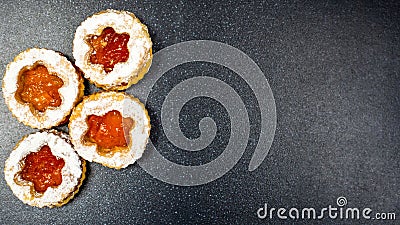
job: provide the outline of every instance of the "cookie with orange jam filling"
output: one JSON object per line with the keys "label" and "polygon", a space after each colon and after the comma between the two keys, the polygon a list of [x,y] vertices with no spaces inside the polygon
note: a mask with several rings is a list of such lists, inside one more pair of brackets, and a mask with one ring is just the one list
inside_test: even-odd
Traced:
{"label": "cookie with orange jam filling", "polygon": [[12,62],[8,64],[3,80],[3,95],[6,103],[14,116],[21,122],[34,128],[45,129],[59,125],[65,122],[72,109],[82,97],[84,88],[83,79],[80,74],[72,64],[64,56],[52,50],[33,48],[20,53]]}
{"label": "cookie with orange jam filling", "polygon": [[85,161],[81,159],[72,147],[69,140],[69,136],[63,133],[56,131],[40,131],[26,136],[19,142],[11,153],[5,164],[4,172],[6,181],[16,196],[26,204],[38,207],[49,207],[62,206],[72,199],[75,193],[77,193],[85,177]]}
{"label": "cookie with orange jam filling", "polygon": [[101,92],[85,97],[81,103],[76,106],[71,115],[68,127],[72,142],[76,150],[80,156],[89,161],[93,161],[104,165],[111,168],[121,169],[133,163],[142,156],[147,144],[150,132],[150,120],[147,111],[142,103],[137,99],[125,93],[117,92]]}
{"label": "cookie with orange jam filling", "polygon": [[107,90],[123,90],[138,82],[147,72],[151,64],[152,58],[152,43],[146,26],[132,13],[125,11],[118,11],[109,9],[95,14],[88,18],[77,28],[73,44],[73,55],[76,61],[76,65],[84,72],[85,77],[97,86]]}

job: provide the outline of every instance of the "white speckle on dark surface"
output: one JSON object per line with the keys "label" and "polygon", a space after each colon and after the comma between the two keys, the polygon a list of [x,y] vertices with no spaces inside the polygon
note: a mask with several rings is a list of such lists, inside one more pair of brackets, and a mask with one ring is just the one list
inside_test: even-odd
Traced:
{"label": "white speckle on dark surface", "polygon": [[[249,115],[251,130],[246,151],[237,165],[221,178],[208,184],[192,187],[173,186],[153,178],[136,164],[119,171],[88,162],[87,179],[73,200],[61,208],[41,209],[25,205],[14,196],[4,180],[4,174],[0,172],[0,222],[6,224],[211,224],[307,223],[307,220],[260,220],[255,212],[266,203],[272,207],[314,207],[318,209],[334,204],[339,196],[345,196],[352,207],[369,207],[375,211],[400,213],[399,198],[400,93],[400,5],[398,1],[158,1],[49,1],[5,1],[0,9],[0,44],[1,75],[5,70],[5,66],[20,52],[28,48],[39,47],[60,51],[72,60],[72,43],[75,30],[85,18],[99,11],[109,8],[132,11],[148,27],[155,52],[174,44],[190,40],[214,40],[236,47],[252,58],[264,73],[274,94],[278,119],[274,142],[265,161],[253,173],[246,170],[258,139],[260,130],[259,106],[248,85],[232,71],[222,66],[200,62],[184,64],[167,72],[152,89],[147,106],[152,120],[151,139],[162,155],[172,161],[185,165],[205,164],[219,156],[229,140],[230,120],[223,106],[210,98],[195,98],[181,110],[180,125],[184,134],[193,139],[199,136],[198,120],[208,115],[213,118],[218,128],[215,140],[202,151],[188,152],[174,147],[165,137],[160,122],[160,112],[163,100],[174,85],[188,78],[196,76],[209,76],[219,78],[234,88],[244,101]],[[1,159],[0,170],[4,170],[4,162],[18,140],[34,131],[20,124],[11,115],[1,95],[0,120]],[[344,222],[337,220],[312,221],[312,223],[334,224]],[[86,94],[98,91],[94,86],[86,84]],[[369,221],[359,220],[363,225]]]}

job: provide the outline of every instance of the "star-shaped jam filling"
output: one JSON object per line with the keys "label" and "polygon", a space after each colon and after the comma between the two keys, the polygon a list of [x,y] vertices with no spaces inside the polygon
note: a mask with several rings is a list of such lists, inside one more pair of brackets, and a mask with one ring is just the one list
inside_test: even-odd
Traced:
{"label": "star-shaped jam filling", "polygon": [[129,52],[127,46],[130,36],[126,33],[117,34],[112,27],[106,27],[100,35],[89,35],[86,41],[91,47],[90,57],[89,59],[91,64],[99,64],[103,65],[104,71],[107,73],[111,72],[116,64],[120,62],[126,62],[129,57]]}
{"label": "star-shaped jam filling", "polygon": [[97,152],[100,154],[106,155],[111,153],[112,154],[117,151],[120,151],[126,148],[129,144],[131,140],[130,133],[131,130],[134,126],[134,120],[131,118],[126,118],[122,116],[120,112],[116,110],[108,111],[104,116],[90,115],[87,117],[88,130],[85,136],[85,140],[91,143],[95,143],[97,146]]}
{"label": "star-shaped jam filling", "polygon": [[32,182],[34,187],[35,191],[39,193],[43,193],[50,187],[56,187],[62,183],[62,173],[61,171],[65,164],[64,160],[53,155],[49,146],[45,145],[37,152],[32,152],[26,156],[23,162],[23,168],[20,173],[21,179]]}
{"label": "star-shaped jam filling", "polygon": [[16,99],[23,103],[27,103],[40,112],[44,112],[48,107],[56,107],[60,106],[62,101],[60,95],[58,91],[64,84],[62,80],[58,76],[54,74],[50,74],[47,68],[43,65],[35,63],[33,67],[22,69],[18,78],[18,87],[15,95]]}

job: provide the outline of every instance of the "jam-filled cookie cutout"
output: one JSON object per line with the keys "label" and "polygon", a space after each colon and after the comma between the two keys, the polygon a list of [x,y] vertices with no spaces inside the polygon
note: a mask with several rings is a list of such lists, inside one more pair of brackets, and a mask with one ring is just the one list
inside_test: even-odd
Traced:
{"label": "jam-filled cookie cutout", "polygon": [[132,12],[113,10],[109,9],[96,13],[88,18],[77,28],[73,42],[73,55],[75,59],[75,64],[83,71],[86,78],[98,87],[107,90],[124,90],[141,80],[148,71],[152,61],[152,42],[147,28]]}
{"label": "jam-filled cookie cutout", "polygon": [[124,168],[132,164],[141,157],[146,147],[150,133],[150,118],[143,104],[136,98],[126,93],[109,91],[110,92],[99,92],[85,97],[82,102],[78,104],[71,114],[70,121],[68,125],[72,143],[80,156],[87,160],[96,162],[108,167],[118,169]]}
{"label": "jam-filled cookie cutout", "polygon": [[64,56],[60,53],[49,49],[32,48],[24,51],[17,55],[14,60],[8,64],[3,78],[2,93],[5,101],[12,114],[16,117],[18,121],[33,128],[42,129],[48,129],[62,124],[66,122],[74,106],[82,99],[84,92],[84,86],[80,71]]}
{"label": "jam-filled cookie cutout", "polygon": [[116,110],[108,111],[104,116],[90,115],[87,117],[88,130],[85,136],[86,141],[92,144],[96,144],[98,153],[103,155],[112,154],[118,151],[124,151],[130,144],[132,138],[131,137],[130,132],[134,126],[134,119],[127,117],[122,117],[121,113]]}
{"label": "jam-filled cookie cutout", "polygon": [[111,72],[116,64],[122,62],[126,62],[129,57],[129,51],[127,47],[128,42],[130,37],[128,33],[116,33],[112,27],[106,27],[100,35],[90,35],[86,38],[86,42],[90,45],[91,49],[89,59],[91,64],[101,64],[107,73]]}
{"label": "jam-filled cookie cutout", "polygon": [[67,134],[53,130],[44,130],[26,136],[19,141],[10,155],[5,164],[4,169],[5,180],[15,195],[26,204],[38,207],[58,207],[63,205],[73,198],[78,191],[85,177],[86,165],[84,160],[80,158],[71,145],[69,136]]}
{"label": "jam-filled cookie cutout", "polygon": [[18,79],[18,88],[15,94],[16,99],[23,103],[30,104],[33,109],[43,113],[48,107],[57,107],[61,105],[62,101],[61,97],[58,90],[64,85],[64,81],[54,73],[50,73],[46,67],[39,62],[37,62],[32,66],[26,67],[21,70]]}
{"label": "jam-filled cookie cutout", "polygon": [[62,175],[61,171],[65,164],[64,159],[57,157],[53,155],[49,146],[45,145],[37,152],[32,152],[27,155],[21,162],[23,166],[22,171],[18,174],[19,178],[15,180],[22,180],[30,182],[33,184],[33,190],[38,193],[43,193],[50,187],[54,188],[59,186],[62,182]]}

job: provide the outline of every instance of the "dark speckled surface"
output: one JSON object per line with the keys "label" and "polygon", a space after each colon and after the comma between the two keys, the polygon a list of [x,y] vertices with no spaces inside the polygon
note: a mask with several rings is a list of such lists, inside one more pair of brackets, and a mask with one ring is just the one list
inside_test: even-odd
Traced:
{"label": "dark speckled surface", "polygon": [[[255,98],[248,86],[231,71],[223,67],[208,63],[190,63],[175,68],[164,75],[151,92],[148,107],[151,113],[153,129],[152,139],[166,158],[185,165],[198,165],[212,160],[221,153],[229,137],[229,117],[219,103],[207,98],[195,99],[182,109],[180,122],[183,131],[190,138],[198,137],[197,123],[204,114],[213,117],[219,128],[212,145],[200,152],[186,152],[172,146],[164,136],[159,121],[159,112],[163,98],[177,82],[195,76],[216,76],[234,87],[246,103],[252,128],[247,149],[239,163],[222,178],[204,185],[192,187],[173,186],[153,178],[136,164],[120,171],[109,169],[94,163],[89,164],[88,178],[77,196],[64,207],[53,209],[39,209],[25,205],[16,198],[6,184],[3,173],[0,174],[0,224],[52,223],[57,224],[117,223],[158,224],[257,224],[261,223],[380,224],[400,224],[396,221],[337,220],[327,218],[323,220],[304,220],[258,219],[256,211],[266,203],[271,207],[312,207],[320,209],[329,205],[336,206],[338,196],[346,196],[349,207],[370,208],[375,212],[395,212],[400,218],[400,152],[400,1],[204,1],[200,2],[190,1],[47,1],[3,1],[0,10],[0,62],[2,75],[7,64],[21,51],[35,46],[58,50],[71,57],[74,31],[84,19],[94,13],[107,8],[122,9],[135,13],[149,28],[156,52],[170,45],[189,40],[214,40],[236,47],[251,57],[264,73],[274,94],[278,119],[274,141],[266,160],[253,173],[246,170],[258,139],[260,115]],[[24,135],[34,131],[13,119],[1,96],[0,117],[0,170],[4,169],[4,162],[15,144]],[[88,92],[94,92],[95,88],[88,86]]]}

